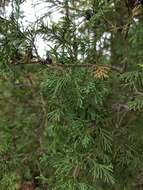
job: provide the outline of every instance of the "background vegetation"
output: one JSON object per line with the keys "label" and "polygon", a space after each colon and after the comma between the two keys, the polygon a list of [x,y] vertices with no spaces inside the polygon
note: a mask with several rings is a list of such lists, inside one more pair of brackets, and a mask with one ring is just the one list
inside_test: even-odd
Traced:
{"label": "background vegetation", "polygon": [[[1,12],[0,23],[0,141],[0,190],[30,190],[34,189],[41,190],[143,190],[143,69],[143,26],[142,7],[141,2],[137,1],[109,0],[84,0],[80,1],[70,0],[45,0],[47,7],[47,13],[38,18],[36,22],[25,28],[22,25],[21,21],[23,17],[20,7],[23,2],[19,0],[14,0],[8,4],[12,7],[12,11],[9,17],[5,17],[4,10]],[[40,57],[36,46],[35,41],[39,36],[42,37],[47,45],[47,58]],[[51,20],[49,21],[50,15],[56,10],[62,16],[57,23]],[[4,0],[0,4],[4,9]],[[39,0],[40,5],[44,2]]]}

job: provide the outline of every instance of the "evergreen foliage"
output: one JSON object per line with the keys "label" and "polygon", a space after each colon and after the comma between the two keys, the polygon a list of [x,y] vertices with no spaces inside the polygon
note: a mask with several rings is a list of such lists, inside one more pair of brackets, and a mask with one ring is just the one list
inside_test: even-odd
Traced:
{"label": "evergreen foliage", "polygon": [[[84,0],[80,1],[70,0],[46,0],[44,1],[47,12],[26,28],[22,24],[22,20],[24,16],[21,10],[22,0],[13,0],[12,2],[6,1],[12,8],[11,16],[7,17],[2,13],[0,17],[0,135],[1,142],[0,147],[0,189],[5,190],[32,189],[43,190],[139,190],[143,189],[143,141],[142,132],[143,120],[142,116],[143,112],[143,63],[142,36],[143,30],[142,11],[143,7],[139,1],[132,6],[130,6],[128,1],[116,0]],[[40,57],[35,42],[40,35],[47,46],[46,52],[48,57]],[[59,11],[59,20],[56,22],[50,18],[54,11]],[[38,3],[42,4],[44,2],[39,0]],[[4,1],[0,6],[4,7]]]}

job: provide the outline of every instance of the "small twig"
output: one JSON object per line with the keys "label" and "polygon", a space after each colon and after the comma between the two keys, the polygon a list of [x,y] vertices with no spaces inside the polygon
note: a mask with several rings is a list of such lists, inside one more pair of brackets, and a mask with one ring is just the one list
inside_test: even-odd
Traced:
{"label": "small twig", "polygon": [[136,95],[138,95],[143,96],[143,92],[136,91],[135,94]]}
{"label": "small twig", "polygon": [[33,47],[35,51],[35,53],[38,59],[41,59],[41,57],[39,56],[37,48],[34,42],[35,38],[33,38],[33,35],[29,29],[28,31],[30,35],[31,35],[32,39],[28,38],[27,39]]}
{"label": "small twig", "polygon": [[32,60],[29,62],[20,62],[20,61],[14,64],[15,65],[33,65],[31,64],[36,65],[42,65],[47,67],[48,68],[56,68],[60,67],[67,68],[76,68],[74,67],[85,68],[100,67],[102,67],[113,70],[120,73],[123,73],[124,69],[124,68],[117,67],[113,65],[104,65],[106,66],[99,64],[94,65],[96,64],[67,64],[69,65],[63,64],[45,64],[45,60],[41,60],[43,59],[39,60]]}

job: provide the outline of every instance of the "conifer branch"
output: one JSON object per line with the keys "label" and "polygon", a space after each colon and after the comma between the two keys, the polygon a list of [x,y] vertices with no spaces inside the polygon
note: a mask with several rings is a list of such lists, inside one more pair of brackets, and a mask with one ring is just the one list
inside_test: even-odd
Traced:
{"label": "conifer branch", "polygon": [[47,67],[48,68],[56,68],[60,67],[67,68],[90,68],[88,69],[92,68],[97,67],[102,67],[113,70],[117,72],[122,73],[124,72],[124,68],[122,67],[117,67],[113,65],[109,65],[93,64],[66,64],[68,65],[64,64],[45,64],[45,60],[37,60],[39,61],[34,61],[24,62],[26,63],[22,62],[17,62],[14,64],[12,65],[33,65],[31,64],[36,65],[42,65]]}

